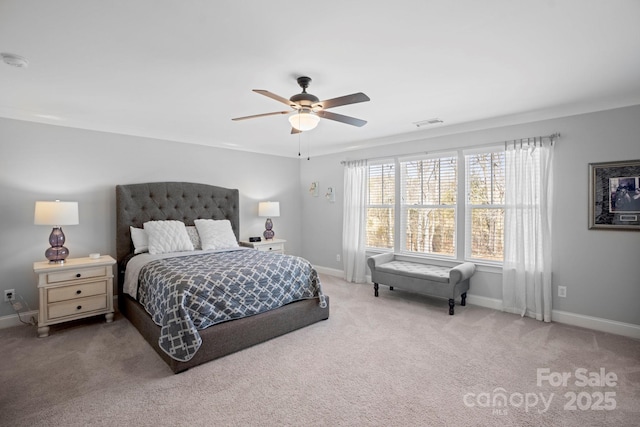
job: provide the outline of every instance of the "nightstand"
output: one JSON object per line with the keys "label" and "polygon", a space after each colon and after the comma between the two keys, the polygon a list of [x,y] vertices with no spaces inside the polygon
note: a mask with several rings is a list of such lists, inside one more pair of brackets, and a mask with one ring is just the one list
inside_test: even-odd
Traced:
{"label": "nightstand", "polygon": [[67,259],[64,264],[52,264],[46,261],[33,263],[33,270],[38,275],[39,301],[38,336],[45,337],[49,335],[49,325],[104,314],[107,323],[112,322],[114,317],[113,298],[113,265],[117,262],[110,256],[104,255],[97,259],[87,258],[77,258]]}
{"label": "nightstand", "polygon": [[259,242],[239,241],[240,246],[249,247],[261,251],[269,251],[284,254],[285,249],[284,245],[287,241],[283,239],[272,239],[270,240],[263,240]]}

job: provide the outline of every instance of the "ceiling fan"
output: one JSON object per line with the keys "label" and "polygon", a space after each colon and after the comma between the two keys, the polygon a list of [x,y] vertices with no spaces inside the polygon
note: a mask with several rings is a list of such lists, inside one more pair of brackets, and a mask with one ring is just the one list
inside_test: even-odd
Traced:
{"label": "ceiling fan", "polygon": [[235,118],[231,119],[235,121],[267,116],[276,115],[290,114],[289,121],[292,126],[291,134],[294,134],[310,130],[316,127],[321,118],[332,120],[359,127],[364,126],[368,121],[327,111],[326,110],[335,107],[369,101],[369,97],[361,92],[321,101],[315,96],[306,91],[311,81],[310,77],[302,76],[297,78],[297,82],[302,89],[301,93],[294,95],[288,99],[265,90],[254,89],[253,91],[273,99],[289,106],[293,110],[279,111]]}

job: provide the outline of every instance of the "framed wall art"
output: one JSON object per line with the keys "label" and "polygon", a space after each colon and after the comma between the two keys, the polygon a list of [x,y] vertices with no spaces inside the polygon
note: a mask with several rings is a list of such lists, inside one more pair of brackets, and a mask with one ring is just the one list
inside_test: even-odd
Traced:
{"label": "framed wall art", "polygon": [[589,163],[589,229],[599,229],[640,230],[640,160],[593,163]]}

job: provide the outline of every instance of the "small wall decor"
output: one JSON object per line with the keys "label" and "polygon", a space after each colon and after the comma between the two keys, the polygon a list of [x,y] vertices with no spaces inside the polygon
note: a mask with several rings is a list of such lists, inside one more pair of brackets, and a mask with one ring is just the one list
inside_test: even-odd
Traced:
{"label": "small wall decor", "polygon": [[611,229],[640,231],[640,160],[593,163],[589,163],[589,229]]}
{"label": "small wall decor", "polygon": [[312,182],[309,189],[309,193],[314,197],[318,197],[319,195],[319,182],[315,181],[316,182]]}
{"label": "small wall decor", "polygon": [[333,187],[328,187],[327,192],[325,195],[326,199],[331,203],[334,203],[335,201],[335,193],[333,189]]}

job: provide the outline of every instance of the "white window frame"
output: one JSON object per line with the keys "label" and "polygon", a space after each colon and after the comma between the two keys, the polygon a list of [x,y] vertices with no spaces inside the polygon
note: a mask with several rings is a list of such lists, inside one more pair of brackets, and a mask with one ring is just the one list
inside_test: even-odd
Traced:
{"label": "white window frame", "polygon": [[[461,148],[449,151],[436,152],[417,156],[397,156],[378,159],[369,162],[367,169],[367,187],[369,184],[369,166],[393,163],[395,170],[395,203],[391,205],[369,205],[369,193],[367,188],[367,202],[366,209],[373,207],[392,208],[394,213],[393,248],[372,247],[367,246],[366,251],[372,253],[380,253],[384,252],[393,253],[406,258],[414,257],[439,260],[444,264],[448,265],[452,262],[470,261],[478,265],[490,268],[486,271],[494,271],[494,267],[501,268],[502,261],[474,258],[470,257],[471,233],[471,208],[468,199],[467,154],[503,151],[504,147],[500,145],[493,145],[466,149]],[[415,160],[431,158],[448,157],[457,157],[457,196],[455,205],[451,205],[455,213],[455,248],[453,256],[428,253],[412,252],[404,250],[406,243],[405,223],[402,200],[402,185],[401,162],[409,160]],[[495,205],[488,205],[488,208],[499,208]],[[473,205],[474,209],[485,205]],[[420,206],[426,208],[426,204]],[[438,204],[436,208],[443,206]],[[504,210],[504,205],[500,205]]]}
{"label": "white window frame", "polygon": [[[427,154],[415,156],[409,156],[397,158],[396,163],[397,167],[396,178],[397,186],[396,210],[400,215],[400,219],[395,221],[396,226],[399,230],[400,239],[396,239],[398,243],[397,252],[404,255],[433,258],[450,260],[454,260],[458,259],[458,253],[459,243],[458,238],[459,234],[459,219],[458,212],[460,188],[460,177],[459,172],[460,158],[459,153],[455,151],[449,152],[440,152],[432,154]],[[429,204],[411,205],[405,204],[403,200],[405,181],[404,176],[402,176],[402,164],[408,162],[435,159],[450,158],[452,157],[456,159],[456,199],[455,203],[450,205],[436,204]],[[452,209],[454,217],[453,255],[409,251],[406,249],[407,237],[406,229],[407,225],[406,221],[407,212],[409,208],[426,209]]]}
{"label": "white window frame", "polygon": [[[478,264],[482,264],[490,266],[501,266],[503,261],[487,259],[488,258],[475,258],[471,255],[472,233],[472,213],[474,209],[502,209],[504,213],[505,206],[504,203],[478,204],[470,204],[470,181],[467,173],[468,157],[477,154],[487,154],[500,152],[504,152],[504,146],[499,145],[463,150],[461,154],[464,161],[465,168],[464,181],[463,183],[464,187],[464,236],[464,259]],[[493,191],[493,184],[490,189]]]}
{"label": "white window frame", "polygon": [[[397,241],[397,210],[398,190],[397,180],[398,178],[397,163],[394,158],[387,158],[385,159],[379,159],[375,161],[370,161],[367,166],[367,175],[366,179],[367,185],[367,193],[365,209],[365,222],[368,218],[367,213],[370,208],[391,208],[394,216],[393,235],[393,244],[391,248],[387,248],[374,246],[368,246],[368,240],[365,248],[367,251],[384,252],[396,252],[398,244]],[[394,204],[370,204],[369,194],[370,195],[369,187],[370,177],[370,167],[373,166],[385,165],[388,164],[394,164],[394,182],[395,180],[394,189]]]}

